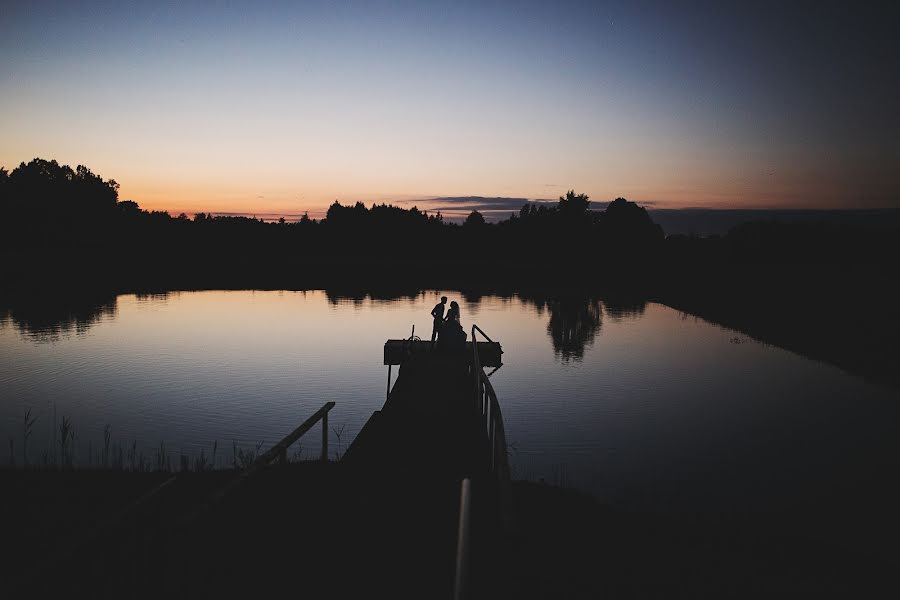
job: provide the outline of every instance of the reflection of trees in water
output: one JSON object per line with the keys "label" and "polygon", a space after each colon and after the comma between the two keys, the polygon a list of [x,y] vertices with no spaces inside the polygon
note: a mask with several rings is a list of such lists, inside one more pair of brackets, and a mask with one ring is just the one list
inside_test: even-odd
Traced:
{"label": "reflection of trees in water", "polygon": [[571,295],[549,296],[519,293],[518,295],[521,300],[534,305],[537,313],[542,316],[546,310],[549,315],[547,332],[551,340],[555,356],[563,362],[583,360],[586,347],[592,345],[602,326],[602,304],[598,298],[585,295]]}
{"label": "reflection of trees in water", "polygon": [[554,354],[564,362],[572,360],[579,361],[583,359],[585,348],[593,344],[595,338],[600,331],[602,323],[602,313],[600,301],[594,298],[586,298],[570,297],[546,301],[546,305],[550,313],[547,330],[553,344]]}
{"label": "reflection of trees in water", "polygon": [[[141,303],[166,303],[173,294],[167,291],[163,292],[135,293],[135,299]],[[174,295],[176,297],[180,294],[176,292]]]}
{"label": "reflection of trees in water", "polygon": [[617,322],[629,319],[634,320],[642,317],[646,309],[646,300],[640,297],[625,295],[606,295],[603,299],[603,303],[606,315],[613,321]]}
{"label": "reflection of trees in water", "polygon": [[467,329],[473,323],[478,316],[483,295],[476,291],[467,290],[462,292],[461,291],[462,301],[461,321],[468,323]]}
{"label": "reflection of trees in water", "polygon": [[11,321],[20,334],[34,342],[43,343],[55,342],[71,334],[82,335],[93,325],[102,320],[115,317],[117,310],[117,298],[115,294],[87,297],[61,297],[50,295],[38,298],[18,298],[5,302],[6,306],[2,309],[3,321]]}
{"label": "reflection of trees in water", "polygon": [[328,303],[333,306],[350,304],[356,308],[360,308],[367,302],[375,305],[382,304],[389,304],[402,299],[406,300],[411,303],[417,299],[426,295],[425,291],[417,289],[405,289],[401,290],[373,288],[359,289],[340,287],[342,288],[327,288],[325,292]]}
{"label": "reflection of trees in water", "polygon": [[586,348],[592,345],[601,329],[604,313],[614,321],[640,318],[645,311],[646,303],[641,297],[621,295],[604,296],[602,301],[595,296],[585,295],[541,296],[518,294],[523,301],[534,304],[538,314],[543,315],[545,311],[549,313],[547,332],[551,339],[555,356],[564,362],[583,360]]}

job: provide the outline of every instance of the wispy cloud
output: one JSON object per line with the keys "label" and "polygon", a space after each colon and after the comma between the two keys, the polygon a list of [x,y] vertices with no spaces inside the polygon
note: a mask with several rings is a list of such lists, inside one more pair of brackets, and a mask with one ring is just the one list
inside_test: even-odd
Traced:
{"label": "wispy cloud", "polygon": [[456,197],[436,197],[401,200],[395,203],[406,206],[415,205],[421,210],[432,212],[440,211],[445,218],[451,221],[460,221],[472,211],[476,210],[484,215],[487,220],[494,221],[507,218],[511,212],[518,212],[525,203],[550,203],[555,204],[558,200],[505,197],[458,196]]}

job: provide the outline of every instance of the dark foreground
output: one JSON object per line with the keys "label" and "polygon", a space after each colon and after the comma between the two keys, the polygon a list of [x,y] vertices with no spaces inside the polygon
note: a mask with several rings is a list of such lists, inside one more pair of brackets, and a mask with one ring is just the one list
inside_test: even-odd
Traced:
{"label": "dark foreground", "polygon": [[[19,471],[3,473],[6,557],[2,577],[11,597],[257,597],[278,592],[316,597],[383,597],[450,598],[452,588],[459,486],[418,472],[378,477],[343,463],[304,463],[269,467],[250,485],[197,516],[198,505],[236,474],[232,472],[181,473],[162,495],[119,520],[120,510],[169,478],[169,474],[90,471]],[[623,598],[896,597],[897,548],[868,546],[844,547],[833,538],[828,514],[664,515],[618,511],[582,494],[536,483],[514,482],[513,489],[516,530],[504,533],[482,510],[474,515],[472,598]],[[798,523],[817,521],[817,526],[808,529]]]}
{"label": "dark foreground", "polygon": [[[456,584],[461,480],[472,481],[469,552],[463,561],[468,573],[465,598],[647,598],[870,597],[899,590],[893,577],[899,556],[891,532],[899,531],[898,522],[878,522],[862,513],[892,515],[887,499],[857,497],[851,488],[780,513],[658,514],[615,509],[579,493],[533,483],[507,481],[504,436],[485,436],[483,374],[477,352],[434,349],[411,345],[386,403],[370,419],[339,462],[302,462],[266,466],[268,459],[258,459],[248,470],[169,473],[28,470],[4,472],[3,514],[11,516],[4,540],[12,551],[4,580],[15,582],[18,597],[255,597],[285,593],[334,598],[452,598]],[[503,428],[498,405],[490,402],[493,427]],[[496,455],[497,439],[505,452]]]}
{"label": "dark foreground", "polygon": [[12,470],[1,473],[4,493],[0,498],[7,554],[0,575],[13,597],[140,598],[256,597],[286,593],[334,598],[452,598],[454,592],[462,478],[473,481],[467,598],[629,598],[894,597],[899,590],[894,575],[900,556],[890,532],[900,531],[898,520],[879,522],[865,514],[892,515],[887,499],[859,498],[851,488],[780,513],[648,513],[611,507],[580,493],[532,482],[505,483],[473,398],[474,372],[465,355],[430,350],[406,356],[386,405],[375,413],[339,462],[300,462],[265,466],[261,458],[248,471],[132,472],[93,470]]}

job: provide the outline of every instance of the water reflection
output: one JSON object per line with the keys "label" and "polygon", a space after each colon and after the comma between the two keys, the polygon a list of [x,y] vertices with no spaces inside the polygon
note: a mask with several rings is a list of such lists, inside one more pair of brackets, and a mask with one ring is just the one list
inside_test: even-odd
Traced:
{"label": "water reflection", "polygon": [[[475,314],[484,298],[489,296],[504,300],[515,298],[526,305],[535,308],[538,314],[547,316],[546,332],[550,339],[555,357],[565,363],[583,360],[586,349],[593,345],[602,328],[604,314],[614,321],[640,318],[645,311],[646,300],[634,296],[606,295],[602,299],[595,295],[569,292],[564,294],[538,294],[530,292],[491,294],[470,290],[459,293],[469,315]],[[112,293],[89,296],[53,296],[20,298],[3,302],[6,306],[0,309],[4,321],[12,322],[21,335],[32,341],[40,343],[56,342],[71,334],[84,335],[92,325],[107,319],[115,319],[117,310],[117,296]],[[427,292],[420,290],[363,290],[342,288],[324,290],[330,306],[350,305],[360,309],[367,304],[393,303],[399,300],[414,302]],[[164,304],[174,295],[170,293],[137,293],[134,299],[139,303]]]}
{"label": "water reflection", "polygon": [[642,317],[646,309],[647,301],[645,298],[638,296],[618,293],[620,294],[608,294],[603,297],[603,302],[606,315],[613,321],[618,322],[630,319],[634,320]]}
{"label": "water reflection", "polygon": [[172,296],[178,293],[164,292],[148,292],[146,293],[136,293],[135,298],[138,302],[151,303],[158,303],[165,302]]}
{"label": "water reflection", "polygon": [[421,296],[424,292],[418,288],[410,289],[402,289],[392,288],[388,289],[368,288],[354,288],[342,287],[340,288],[327,288],[324,293],[330,305],[334,306],[350,304],[358,308],[362,307],[367,302],[393,302],[402,299],[411,301]]}
{"label": "water reflection", "polygon": [[36,343],[50,343],[58,341],[74,334],[78,336],[84,335],[93,325],[104,320],[115,319],[117,312],[117,296],[113,293],[102,293],[92,295],[64,296],[49,294],[38,296],[17,297],[4,300],[0,307],[0,322],[11,322],[22,336]]}
{"label": "water reflection", "polygon": [[[844,465],[851,475],[860,464],[889,473],[898,452],[896,403],[885,393],[831,369],[761,344],[734,344],[735,334],[634,296],[522,292],[486,295],[455,290],[391,293],[255,291],[185,292],[151,296],[113,295],[6,303],[0,336],[0,438],[22,450],[22,419],[27,410],[40,419],[29,444],[35,459],[52,448],[58,419],[70,418],[78,436],[75,450],[81,461],[104,439],[105,426],[110,424],[114,441],[151,457],[161,447],[195,458],[213,448],[252,448],[261,441],[271,444],[330,399],[337,402],[332,421],[348,443],[384,401],[386,375],[380,352],[384,341],[429,329],[431,309],[442,294],[461,302],[465,324],[477,323],[504,346],[504,367],[491,379],[499,392],[517,476],[567,483],[621,504],[688,505],[696,500],[723,505],[803,496],[839,480],[835,465]],[[313,436],[302,451],[317,445]]]}
{"label": "water reflection", "polygon": [[530,299],[542,313],[545,308],[550,313],[546,329],[552,343],[554,354],[561,362],[581,361],[584,357],[586,347],[592,346],[596,337],[600,332],[602,324],[602,305],[599,299],[591,297],[567,296],[567,297],[543,299]]}
{"label": "water reflection", "polygon": [[[552,294],[528,292],[509,293],[505,292],[485,292],[478,290],[465,290],[458,293],[461,298],[468,316],[476,313],[484,298],[489,297],[505,300],[515,298],[527,305],[533,306],[540,315],[548,312],[547,332],[556,358],[565,363],[583,360],[586,348],[592,346],[601,329],[604,312],[614,321],[640,318],[646,309],[646,300],[632,295],[612,295],[601,298],[594,294],[571,292]],[[340,289],[329,289],[325,292],[331,305],[348,304],[360,309],[368,302],[393,302],[402,299],[412,301],[422,296],[426,292],[389,290],[371,291]]]}

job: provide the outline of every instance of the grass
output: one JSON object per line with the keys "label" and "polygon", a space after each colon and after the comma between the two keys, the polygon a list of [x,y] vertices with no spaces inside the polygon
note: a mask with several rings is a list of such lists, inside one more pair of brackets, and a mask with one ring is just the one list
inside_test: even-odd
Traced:
{"label": "grass", "polygon": [[233,449],[233,459],[232,464],[235,469],[245,469],[251,466],[261,454],[261,449],[264,443],[265,442],[260,441],[255,448],[245,450],[239,447],[233,439],[232,443]]}
{"label": "grass", "polygon": [[[22,421],[21,438],[21,453],[17,452],[15,439],[10,436],[8,466],[12,468],[20,468],[16,457],[21,455],[21,468],[48,469],[92,469],[141,472],[205,472],[223,468],[246,469],[264,453],[264,440],[246,447],[232,439],[232,460],[221,465],[218,450],[218,441],[214,440],[211,449],[201,448],[199,454],[192,457],[185,454],[183,448],[178,449],[177,460],[173,466],[173,451],[161,440],[149,455],[140,450],[135,439],[129,445],[113,440],[111,424],[103,425],[102,440],[98,445],[91,439],[87,440],[86,455],[79,445],[80,437],[76,432],[73,420],[65,415],[58,422],[55,404],[47,449],[42,453],[40,461],[31,461],[29,444],[38,416],[33,416],[30,408],[25,411]],[[344,425],[331,429],[337,440],[337,449],[334,454],[334,459],[339,461],[344,449],[342,439]],[[309,460],[319,460],[318,456],[310,458],[303,456],[303,445],[297,442],[295,451],[289,455],[289,462],[303,462]]]}
{"label": "grass", "polygon": [[335,460],[338,461],[343,453],[343,447],[341,438],[344,430],[345,425],[341,425],[341,427],[339,428],[332,427],[332,431],[337,439],[337,449],[335,452]]}
{"label": "grass", "polygon": [[23,426],[23,465],[28,467],[28,441],[32,434],[32,428],[38,417],[31,418],[31,410],[30,408],[25,411]]}

